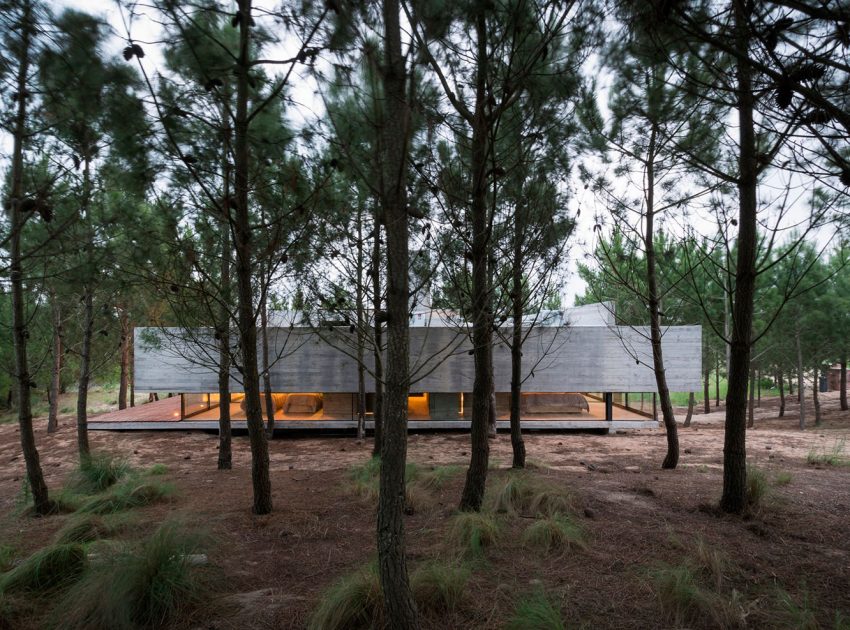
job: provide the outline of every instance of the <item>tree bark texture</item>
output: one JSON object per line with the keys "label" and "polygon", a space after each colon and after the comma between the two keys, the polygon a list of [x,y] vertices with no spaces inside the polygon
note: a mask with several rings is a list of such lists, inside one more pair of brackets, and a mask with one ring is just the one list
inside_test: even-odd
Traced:
{"label": "tree bark texture", "polygon": [[488,273],[489,232],[488,227],[486,169],[488,150],[486,107],[486,82],[488,73],[487,44],[487,27],[484,7],[479,3],[477,12],[474,17],[477,40],[477,64],[475,84],[476,93],[472,127],[471,157],[472,219],[472,337],[474,353],[474,372],[471,438],[471,457],[460,504],[460,510],[477,511],[481,509],[485,491],[489,457],[488,427],[493,380],[492,363],[492,333]]}
{"label": "tree bark texture", "polygon": [[410,114],[405,92],[406,76],[405,60],[402,54],[400,7],[398,0],[384,0],[385,52],[383,74],[386,118],[383,130],[382,183],[382,203],[387,239],[387,367],[381,447],[381,460],[377,523],[377,540],[379,572],[388,627],[401,630],[418,628],[418,613],[410,589],[407,565],[403,514],[406,491],[405,477],[407,446],[407,408],[409,388],[409,320],[408,316],[409,260],[407,201],[408,135]]}
{"label": "tree bark texture", "polygon": [[[736,64],[737,81],[736,92],[736,105],[739,121],[738,187],[739,201],[739,217],[732,326],[729,354],[728,384],[724,438],[724,458],[723,488],[720,504],[722,510],[732,513],[742,513],[747,507],[746,421],[747,381],[750,359],[753,310],[756,274],[757,224],[757,150],[753,116],[754,104],[751,69],[747,59],[739,59]],[[742,2],[734,2],[734,38],[736,49],[746,57],[750,46],[749,15]]]}
{"label": "tree bark texture", "polygon": [[[15,384],[18,394],[18,418],[22,448],[30,491],[33,497],[35,513],[48,514],[52,509],[40,462],[32,425],[31,386],[27,353],[27,340],[29,335],[26,324],[24,301],[21,235],[26,219],[21,210],[21,202],[24,198],[23,181],[23,143],[26,136],[26,98],[18,98],[14,127],[10,205],[10,280],[12,296],[12,320],[15,361]],[[26,92],[31,50],[32,18],[31,7],[26,3],[21,26],[21,37],[17,73],[17,83],[18,95]]]}
{"label": "tree bark texture", "polygon": [[756,372],[754,367],[751,363],[750,371],[748,398],[748,408],[747,427],[751,429],[754,425],[754,410],[755,402],[756,380]]}
{"label": "tree bark texture", "polygon": [[253,302],[252,253],[252,239],[249,208],[249,157],[248,136],[249,130],[248,107],[249,92],[248,77],[250,60],[252,11],[251,0],[239,0],[238,5],[241,12],[239,50],[236,66],[237,80],[234,156],[236,214],[234,223],[236,254],[236,268],[238,299],[238,316],[243,383],[245,394],[247,425],[252,456],[253,513],[266,514],[272,512],[272,499],[267,436],[264,430],[261,406],[257,353],[257,329]]}
{"label": "tree bark texture", "polygon": [[688,408],[684,424],[685,427],[690,427],[691,425],[695,404],[695,397],[694,392],[690,392],[688,402]]}
{"label": "tree bark texture", "polygon": [[90,287],[86,285],[84,289],[83,304],[83,331],[81,343],[77,399],[77,438],[79,454],[81,458],[88,456],[90,452],[87,427],[87,400],[90,381],[91,359],[91,350],[94,322],[93,294]]}
{"label": "tree bark texture", "polygon": [[[373,332],[375,389],[373,412],[374,424],[373,455],[380,455],[381,451],[383,420],[383,394],[384,388],[383,383],[384,379],[383,360],[383,325],[375,316]],[[380,268],[381,264],[380,222],[377,210],[374,223],[373,245],[371,266],[372,272],[373,312],[376,316],[382,309]]]}
{"label": "tree bark texture", "polygon": [[797,378],[798,382],[797,393],[799,405],[799,426],[800,430],[805,430],[806,426],[805,401],[805,394],[804,371],[802,349],[800,334],[799,329],[795,336],[797,355]]}
{"label": "tree bark texture", "polygon": [[847,359],[846,355],[843,355],[840,364],[840,409],[844,411],[848,410],[847,389]]}
{"label": "tree bark texture", "polygon": [[52,332],[52,362],[47,432],[52,433],[58,429],[59,400],[61,383],[61,376],[63,360],[63,325],[61,307],[55,292],[51,292]]}
{"label": "tree bark texture", "polygon": [[679,457],[679,446],[677,426],[667,383],[662,348],[662,337],[660,309],[660,300],[657,283],[656,262],[654,243],[654,218],[655,154],[657,130],[654,124],[650,131],[646,168],[646,208],[644,241],[647,275],[647,292],[650,320],[650,333],[654,371],[667,439],[667,451],[661,467],[668,470],[676,468]]}
{"label": "tree bark texture", "polygon": [[783,375],[780,370],[777,374],[776,378],[778,386],[780,399],[779,417],[784,417],[786,405],[785,389],[784,388]]}
{"label": "tree bark texture", "polygon": [[126,409],[129,385],[130,364],[130,342],[131,328],[128,314],[124,308],[120,308],[120,369],[119,384],[118,405],[119,409]]}
{"label": "tree bark texture", "polygon": [[817,362],[814,367],[814,372],[813,377],[814,381],[812,391],[814,413],[815,415],[815,426],[820,426],[822,421],[820,398],[819,397],[819,367]]}
{"label": "tree bark texture", "polygon": [[269,353],[268,326],[267,303],[267,292],[260,306],[261,329],[262,341],[262,365],[263,373],[262,377],[263,385],[263,398],[267,420],[267,424],[266,428],[268,437],[272,438],[274,434],[275,422],[274,416],[275,410],[274,402],[272,398]]}
{"label": "tree bark texture", "polygon": [[703,400],[704,413],[706,414],[710,413],[710,370],[706,369],[704,376],[704,386],[703,390],[704,402]]}

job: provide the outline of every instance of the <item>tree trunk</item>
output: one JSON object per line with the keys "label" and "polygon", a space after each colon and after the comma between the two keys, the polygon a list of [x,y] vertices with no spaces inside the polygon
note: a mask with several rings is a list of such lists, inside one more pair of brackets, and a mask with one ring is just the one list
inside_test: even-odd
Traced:
{"label": "tree trunk", "polygon": [[747,428],[752,428],[754,425],[754,405],[756,385],[756,371],[751,363],[750,371],[748,399],[748,411]]}
{"label": "tree trunk", "polygon": [[232,466],[232,439],[230,406],[231,408],[229,334],[227,324],[220,328],[218,378],[219,402],[219,449],[217,466],[219,470],[230,470]]}
{"label": "tree trunk", "polygon": [[684,425],[685,427],[689,427],[691,424],[693,414],[695,405],[695,397],[694,392],[690,392],[688,402],[688,408]]}
{"label": "tree trunk", "polygon": [[847,356],[842,354],[840,365],[840,408],[843,412],[848,410],[847,389]]}
{"label": "tree trunk", "polygon": [[374,426],[373,455],[380,455],[381,449],[383,418],[383,382],[384,378],[383,361],[383,338],[382,323],[378,320],[377,315],[382,309],[380,269],[381,256],[380,239],[380,225],[379,214],[376,209],[374,221],[373,248],[371,261],[373,302],[374,326],[373,330],[374,378],[375,389],[373,410]]}
{"label": "tree trunk", "polygon": [[704,413],[709,415],[710,411],[710,370],[706,369],[704,377],[704,389],[703,393],[704,397]]}
{"label": "tree trunk", "polygon": [[757,369],[756,384],[755,382],[757,393],[757,405],[760,409],[761,403],[761,388],[762,374],[761,369]]}
{"label": "tree trunk", "polygon": [[[795,396],[794,386],[793,379],[793,373],[789,371],[788,378],[788,383],[789,391],[788,389],[789,396]],[[799,402],[799,397],[798,400]]]}
{"label": "tree trunk", "polygon": [[365,330],[364,302],[365,298],[364,283],[363,214],[362,204],[358,204],[356,217],[357,239],[356,248],[357,252],[356,267],[356,327],[358,383],[357,414],[357,439],[362,441],[365,437],[365,387],[366,367],[364,362],[366,341]]}
{"label": "tree trunk", "polygon": [[91,287],[85,286],[84,293],[83,332],[81,346],[77,398],[77,437],[79,454],[82,459],[90,454],[90,449],[87,428],[87,399],[90,380],[91,360],[91,349],[94,321],[93,297]]}
{"label": "tree trunk", "polygon": [[[21,444],[27,472],[27,479],[33,496],[35,513],[48,514],[53,508],[44,479],[32,426],[31,387],[27,353],[27,339],[29,335],[26,324],[24,301],[21,235],[26,219],[21,210],[21,202],[24,196],[23,183],[23,143],[26,136],[26,98],[18,98],[13,143],[10,207],[10,279],[12,298],[12,320],[15,361],[15,384],[18,394],[18,416]],[[30,4],[26,2],[22,21],[18,62],[17,85],[18,95],[26,93],[31,51],[32,15]]]}
{"label": "tree trunk", "polygon": [[231,164],[230,160],[232,137],[229,81],[225,86],[222,117],[223,133],[222,172],[222,199],[220,209],[219,233],[221,252],[220,261],[220,282],[221,300],[218,327],[218,341],[219,445],[217,468],[221,470],[232,470],[231,390],[230,386],[231,356],[230,326],[231,322],[230,308],[232,303],[232,281],[231,277],[232,259],[231,218]]}
{"label": "tree trunk", "polygon": [[120,326],[121,330],[120,345],[120,369],[119,386],[118,405],[119,409],[127,409],[127,402],[129,379],[130,336],[131,333],[129,316],[124,308],[120,308]]}
{"label": "tree trunk", "polygon": [[647,276],[647,292],[650,320],[650,332],[654,371],[667,439],[667,452],[662,464],[663,469],[676,469],[679,457],[679,447],[677,427],[667,382],[662,349],[662,334],[660,316],[660,300],[657,285],[656,264],[654,246],[654,216],[655,154],[657,130],[653,123],[650,133],[646,167],[646,208],[644,241]]}
{"label": "tree trunk", "polygon": [[513,455],[512,462],[512,468],[524,468],[526,463],[526,450],[521,429],[522,358],[523,329],[522,322],[523,315],[522,274],[522,208],[516,210],[512,278],[512,285],[513,325],[511,349],[511,381],[510,420],[511,442]]}
{"label": "tree trunk", "polygon": [[782,372],[778,370],[776,378],[778,384],[780,399],[779,417],[784,417],[786,404],[784,385]]}
{"label": "tree trunk", "polygon": [[234,157],[235,169],[235,221],[236,269],[238,293],[238,315],[243,382],[245,393],[247,426],[252,455],[253,510],[254,514],[266,514],[272,512],[272,500],[267,436],[264,430],[260,396],[260,383],[257,364],[257,330],[253,303],[252,260],[252,239],[249,206],[249,156],[248,137],[249,129],[248,106],[249,94],[248,77],[251,47],[251,0],[239,0],[238,4],[241,15],[238,59],[236,64],[237,84]]}
{"label": "tree trunk", "polygon": [[806,426],[805,408],[803,360],[800,334],[799,329],[795,336],[797,355],[797,374],[798,386],[797,390],[798,400],[800,408],[799,413],[799,429],[804,430]]}
{"label": "tree trunk", "polygon": [[485,10],[479,5],[474,17],[477,40],[477,64],[475,84],[476,94],[472,128],[471,154],[472,224],[472,337],[474,353],[474,373],[471,439],[471,457],[460,504],[460,510],[479,511],[483,501],[488,470],[489,452],[488,427],[491,397],[493,389],[492,354],[492,334],[488,274],[489,233],[488,228],[486,169],[488,150],[487,122],[485,110],[487,71],[487,27]]}
{"label": "tree trunk", "polygon": [[261,327],[263,382],[263,397],[267,421],[267,426],[266,430],[269,438],[272,438],[274,434],[275,422],[274,416],[275,410],[274,402],[272,396],[272,392],[270,372],[268,330],[267,299],[267,294],[266,292],[260,306]]}
{"label": "tree trunk", "polygon": [[719,373],[719,359],[718,359],[715,371],[715,408],[719,408],[720,402],[720,389],[719,382],[720,378]]}
{"label": "tree trunk", "polygon": [[815,363],[813,376],[814,380],[812,391],[814,412],[815,414],[815,426],[817,427],[821,426],[822,420],[820,399],[819,398],[819,365]]}
{"label": "tree trunk", "polygon": [[[754,101],[750,63],[747,59],[739,59],[736,64],[737,77],[736,96],[739,121],[739,168],[737,185],[739,196],[739,222],[731,339],[729,355],[728,388],[726,400],[726,417],[724,437],[724,460],[723,489],[720,506],[725,512],[742,513],[747,507],[746,421],[747,377],[749,369],[756,271],[757,223],[757,151],[753,117]],[[735,47],[746,56],[750,43],[748,7],[738,1],[734,5]]]}
{"label": "tree trunk", "polygon": [[54,433],[58,428],[58,418],[61,377],[63,358],[63,326],[61,310],[56,293],[51,291],[51,301],[53,336],[52,345],[52,365],[50,389],[50,400],[48,418],[47,433]]}
{"label": "tree trunk", "polygon": [[129,381],[129,405],[131,408],[135,406],[135,386],[134,382],[135,378],[134,365],[134,327],[131,325],[129,339],[129,366],[130,370]]}
{"label": "tree trunk", "polygon": [[402,49],[399,0],[384,0],[383,11],[385,34],[385,64],[383,71],[386,117],[383,130],[382,181],[382,206],[386,224],[388,279],[387,306],[387,367],[381,447],[381,460],[377,523],[377,542],[379,569],[387,626],[397,630],[418,629],[418,614],[410,589],[406,558],[403,513],[405,505],[405,477],[407,446],[407,411],[409,387],[409,319],[408,315],[409,269],[407,198],[407,152],[410,117],[405,91],[406,69]]}

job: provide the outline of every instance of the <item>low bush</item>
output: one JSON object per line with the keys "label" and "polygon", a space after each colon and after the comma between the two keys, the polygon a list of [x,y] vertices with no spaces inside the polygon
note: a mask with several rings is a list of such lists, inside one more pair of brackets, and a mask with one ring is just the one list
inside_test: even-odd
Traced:
{"label": "low bush", "polygon": [[422,610],[437,612],[455,610],[462,602],[466,594],[466,588],[471,572],[466,566],[436,561],[430,561],[416,568],[411,577],[411,588],[416,605]]}
{"label": "low bush", "polygon": [[205,572],[192,561],[203,547],[204,538],[176,523],[165,523],[147,538],[134,546],[104,547],[105,553],[66,593],[55,611],[57,626],[64,629],[127,630],[143,627],[160,628],[182,616],[201,603],[209,589]]}
{"label": "low bush", "polygon": [[104,519],[97,515],[93,514],[81,515],[68,521],[56,534],[53,541],[58,544],[87,543],[107,537],[112,534],[113,529]]}
{"label": "low bush", "polygon": [[807,456],[807,463],[811,465],[823,465],[837,467],[841,467],[850,466],[850,459],[844,453],[846,441],[844,437],[835,442],[830,450],[824,450],[819,452],[814,448],[810,450]]}
{"label": "low bush", "polygon": [[507,478],[495,495],[492,501],[494,511],[501,513],[510,513],[529,514],[535,516],[551,516],[557,513],[569,513],[572,509],[572,498],[570,493],[528,471],[513,471],[507,474]]}
{"label": "low bush", "polygon": [[785,471],[781,471],[776,474],[774,482],[775,486],[785,486],[790,484],[793,479],[793,475],[789,472]]}
{"label": "low bush", "polygon": [[79,465],[71,480],[71,488],[85,494],[94,494],[104,491],[122,479],[130,472],[130,468],[125,460],[106,454],[92,453],[82,457]]}
{"label": "low bush", "polygon": [[556,514],[538,519],[527,528],[523,535],[523,541],[527,546],[536,547],[548,552],[557,550],[582,549],[586,549],[586,538],[584,530],[577,522],[567,515],[556,513]]}
{"label": "low bush", "polygon": [[761,507],[770,490],[767,476],[763,470],[753,465],[749,465],[747,469],[747,500],[748,504],[751,509],[757,509]]}
{"label": "low bush", "polygon": [[95,514],[110,514],[133,508],[145,506],[165,499],[171,496],[174,490],[171,484],[140,480],[135,477],[131,477],[123,482],[114,486],[106,493],[92,497],[81,504],[77,510],[82,513]]}
{"label": "low bush", "polygon": [[506,630],[563,630],[567,627],[559,607],[555,602],[541,589],[519,600],[516,604],[512,615],[505,626]]}
{"label": "low bush", "polygon": [[485,512],[459,512],[451,518],[452,523],[449,532],[449,538],[455,548],[465,555],[474,557],[479,556],[483,553],[484,548],[496,544],[499,532],[499,526],[493,514]]}
{"label": "low bush", "polygon": [[381,628],[383,619],[383,603],[377,566],[372,563],[336,581],[324,594],[310,618],[307,626],[308,630],[356,630],[362,628]]}
{"label": "low bush", "polygon": [[45,591],[66,586],[78,578],[88,565],[85,550],[80,544],[60,544],[46,547],[34,553],[20,564],[0,578],[0,592],[7,593],[26,591]]}
{"label": "low bush", "polygon": [[159,463],[153,465],[147,470],[147,474],[150,475],[157,476],[166,474],[168,471],[168,467],[163,464]]}
{"label": "low bush", "polygon": [[15,547],[7,544],[0,544],[0,573],[4,573],[10,570],[13,566],[16,553]]}

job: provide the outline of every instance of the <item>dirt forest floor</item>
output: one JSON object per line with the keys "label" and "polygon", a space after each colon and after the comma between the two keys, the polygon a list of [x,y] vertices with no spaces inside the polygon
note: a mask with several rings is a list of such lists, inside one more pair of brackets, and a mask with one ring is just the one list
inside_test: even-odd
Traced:
{"label": "dirt forest floor", "polygon": [[[769,487],[761,508],[744,518],[721,515],[715,509],[722,487],[723,410],[694,417],[692,428],[680,428],[681,458],[677,470],[661,471],[666,439],[662,429],[595,435],[576,433],[527,433],[527,450],[536,474],[573,493],[577,518],[587,533],[587,548],[548,553],[526,548],[521,540],[528,518],[499,514],[499,539],[474,561],[463,601],[455,610],[424,614],[424,628],[500,628],[509,619],[519,598],[542,588],[558,605],[568,627],[609,628],[714,627],[721,625],[748,627],[850,628],[850,471],[842,449],[850,430],[850,413],[838,410],[837,393],[823,394],[824,424],[804,430],[797,429],[797,406],[789,404],[785,419],[777,418],[776,401],[763,401],[747,439],[750,463],[762,471]],[[121,456],[140,469],[163,463],[177,491],[170,500],[138,509],[139,528],[148,528],[175,516],[210,533],[215,543],[206,551],[219,576],[211,604],[179,627],[222,629],[253,628],[303,628],[324,591],[340,577],[367,564],[375,557],[375,503],[352,492],[351,468],[369,460],[371,444],[348,437],[276,437],[269,446],[275,513],[264,517],[251,515],[250,453],[246,435],[234,437],[234,470],[216,471],[217,436],[211,433],[167,432],[91,432],[92,449]],[[408,458],[423,468],[455,464],[458,472],[405,517],[410,567],[454,553],[446,547],[446,524],[455,512],[469,455],[469,435],[454,433],[411,434]],[[23,515],[18,507],[24,471],[16,425],[0,424],[0,540],[28,553],[47,543],[69,515],[36,518]],[[675,617],[657,578],[661,569],[696,563],[708,556],[721,559],[704,587],[714,603],[697,603],[698,614]],[[60,488],[76,465],[76,436],[71,416],[65,416],[58,433],[48,436],[41,421],[37,422],[38,445],[50,489]],[[489,487],[497,488],[510,474],[510,436],[502,435],[492,445]],[[833,464],[807,462],[815,455],[837,453]]]}

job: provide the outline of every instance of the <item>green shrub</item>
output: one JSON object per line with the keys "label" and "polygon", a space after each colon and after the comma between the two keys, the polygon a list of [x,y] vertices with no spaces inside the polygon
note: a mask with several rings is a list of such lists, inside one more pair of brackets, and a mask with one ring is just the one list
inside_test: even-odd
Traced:
{"label": "green shrub", "polygon": [[517,603],[513,613],[506,625],[506,630],[565,630],[567,626],[563,619],[560,609],[541,589],[532,594],[521,599]]}
{"label": "green shrub", "polygon": [[130,472],[130,468],[126,461],[107,454],[97,454],[93,453],[82,457],[77,470],[72,479],[71,487],[76,491],[87,494],[95,494],[110,488]]}
{"label": "green shrub", "polygon": [[422,610],[428,610],[436,612],[455,610],[462,602],[466,593],[466,588],[470,575],[470,570],[465,566],[435,561],[431,561],[420,566],[411,574],[411,588],[416,605]]}
{"label": "green shrub", "polygon": [[452,523],[449,533],[449,538],[455,547],[465,555],[478,556],[482,554],[485,547],[491,546],[496,543],[499,531],[499,526],[493,515],[485,512],[459,512],[452,517]]}
{"label": "green shrub", "polygon": [[203,537],[176,523],[167,523],[162,525],[149,537],[137,545],[108,548],[102,558],[90,568],[80,580],[69,589],[56,609],[56,626],[67,629],[120,630],[142,627],[160,628],[189,611],[202,601],[209,588],[203,571],[192,562],[203,546]]}
{"label": "green shrub", "polygon": [[36,552],[16,567],[4,575],[0,581],[0,592],[8,593],[20,591],[44,591],[65,586],[79,577],[87,565],[87,560],[84,548],[78,544],[61,544],[47,547]]}
{"label": "green shrub", "polygon": [[356,630],[362,628],[381,628],[383,619],[383,604],[379,577],[376,565],[372,563],[340,579],[324,593],[317,607],[311,616],[307,626],[308,630]]}
{"label": "green shrub", "polygon": [[586,539],[584,530],[579,524],[567,515],[557,513],[537,520],[526,529],[523,535],[523,541],[526,545],[543,549],[548,552],[555,550],[564,550],[572,548],[586,549]]}

